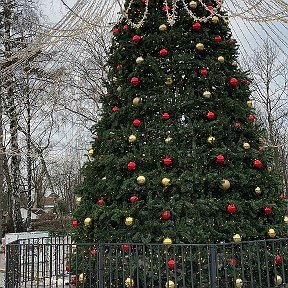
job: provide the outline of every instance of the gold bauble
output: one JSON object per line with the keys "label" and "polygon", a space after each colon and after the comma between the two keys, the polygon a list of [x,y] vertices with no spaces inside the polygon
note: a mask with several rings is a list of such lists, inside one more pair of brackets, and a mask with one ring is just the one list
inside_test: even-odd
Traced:
{"label": "gold bauble", "polygon": [[203,51],[204,49],[204,44],[202,43],[197,43],[195,47],[197,51]]}
{"label": "gold bauble", "polygon": [[212,98],[211,97],[211,92],[206,90],[206,91],[203,92],[203,98],[208,99]]}
{"label": "gold bauble", "polygon": [[134,218],[130,216],[129,216],[125,218],[125,225],[129,227],[133,225],[134,223]]}
{"label": "gold bauble", "polygon": [[134,143],[137,139],[136,135],[133,135],[133,134],[129,136],[128,140],[130,143]]}
{"label": "gold bauble", "polygon": [[213,144],[216,140],[216,138],[212,136],[209,136],[207,140],[207,141],[209,144]]}
{"label": "gold bauble", "polygon": [[224,190],[228,190],[229,189],[231,185],[229,181],[230,180],[225,179],[224,178],[221,182],[222,189]]}
{"label": "gold bauble", "polygon": [[165,83],[167,86],[172,86],[173,84],[173,79],[171,77],[167,77]]}
{"label": "gold bauble", "polygon": [[279,275],[277,275],[274,280],[276,285],[277,285],[277,286],[282,284],[283,281],[281,276]]}
{"label": "gold bauble", "polygon": [[250,149],[250,144],[246,142],[244,143],[243,144],[243,148],[246,150]]}
{"label": "gold bauble", "polygon": [[243,285],[243,283],[242,279],[238,278],[239,279],[236,279],[235,283],[235,287],[237,288],[241,288]]}
{"label": "gold bauble", "polygon": [[225,62],[225,58],[223,56],[219,56],[218,59],[218,60],[220,63],[224,63]]}
{"label": "gold bauble", "polygon": [[163,178],[161,181],[162,185],[166,187],[170,186],[171,184],[171,180],[168,178]]}
{"label": "gold bauble", "polygon": [[81,273],[80,275],[79,273],[79,282],[82,283],[86,282],[86,274],[85,273]]}
{"label": "gold bauble", "polygon": [[288,216],[286,216],[288,215],[284,216],[284,221],[287,225],[288,223]]}
{"label": "gold bauble", "polygon": [[166,281],[165,288],[175,288],[175,285],[173,281],[169,280],[167,283]]}
{"label": "gold bauble", "polygon": [[217,16],[213,16],[211,20],[213,24],[217,24],[219,22],[219,18]]}
{"label": "gold bauble", "polygon": [[93,156],[94,150],[95,149],[91,148],[88,150],[88,154],[91,158]]}
{"label": "gold bauble", "polygon": [[141,57],[136,58],[136,63],[139,64],[143,63],[144,62],[144,58],[140,56]]}
{"label": "gold bauble", "polygon": [[265,139],[261,137],[260,136],[259,140],[258,140],[260,145],[264,145],[265,143]]}
{"label": "gold bauble", "polygon": [[169,135],[165,140],[166,145],[167,144],[170,144],[172,141],[172,139]]}
{"label": "gold bauble", "polygon": [[146,180],[147,179],[143,176],[138,176],[136,182],[137,180],[137,183],[141,185],[145,184]]}
{"label": "gold bauble", "polygon": [[239,234],[235,234],[233,237],[233,241],[236,243],[240,243],[241,241],[241,236]]}
{"label": "gold bauble", "polygon": [[171,238],[167,237],[163,240],[163,244],[166,245],[171,245],[173,242]]}
{"label": "gold bauble", "polygon": [[272,228],[271,227],[268,231],[268,236],[271,238],[275,238],[276,236],[276,231]]}
{"label": "gold bauble", "polygon": [[87,217],[84,221],[84,225],[87,227],[91,226],[92,222],[92,219],[88,217],[88,219]]}
{"label": "gold bauble", "polygon": [[75,200],[77,205],[80,205],[82,198],[79,196],[77,196]]}
{"label": "gold bauble", "polygon": [[247,107],[249,108],[253,108],[253,101],[252,100],[248,100],[246,103]]}
{"label": "gold bauble", "polygon": [[139,97],[135,97],[132,102],[134,106],[136,106],[140,104],[141,104],[141,98]]}
{"label": "gold bauble", "polygon": [[262,191],[260,187],[256,187],[255,190],[256,195],[257,194],[261,194]]}
{"label": "gold bauble", "polygon": [[120,92],[118,93],[122,92],[123,88],[122,90],[122,86],[118,86],[117,88],[117,92]]}
{"label": "gold bauble", "polygon": [[128,277],[127,279],[126,277],[125,283],[125,287],[133,287],[134,285],[134,280],[133,279]]}
{"label": "gold bauble", "polygon": [[196,9],[197,7],[197,2],[195,1],[190,1],[189,6],[191,9]]}
{"label": "gold bauble", "polygon": [[167,25],[163,24],[159,26],[159,31],[164,32],[167,30]]}

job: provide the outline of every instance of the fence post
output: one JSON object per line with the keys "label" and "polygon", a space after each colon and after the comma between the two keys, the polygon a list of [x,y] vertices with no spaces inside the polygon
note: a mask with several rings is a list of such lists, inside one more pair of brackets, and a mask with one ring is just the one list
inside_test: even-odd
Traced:
{"label": "fence post", "polygon": [[105,249],[105,245],[101,244],[99,246],[99,250],[98,257],[99,255],[98,262],[98,267],[99,283],[99,288],[105,288],[104,277],[104,257]]}
{"label": "fence post", "polygon": [[217,279],[217,246],[215,245],[209,245],[209,270],[210,282],[211,288],[218,288]]}

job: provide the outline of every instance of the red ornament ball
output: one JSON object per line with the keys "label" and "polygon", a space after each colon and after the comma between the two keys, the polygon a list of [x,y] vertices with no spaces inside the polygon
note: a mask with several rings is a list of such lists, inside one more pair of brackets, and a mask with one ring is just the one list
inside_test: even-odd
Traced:
{"label": "red ornament ball", "polygon": [[217,42],[221,42],[222,41],[222,37],[220,35],[216,35],[214,38],[215,41]]}
{"label": "red ornament ball", "polygon": [[255,118],[255,116],[251,114],[248,116],[249,123],[250,122],[254,122]]}
{"label": "red ornament ball", "polygon": [[253,166],[254,168],[258,169],[262,169],[263,167],[263,165],[261,161],[257,159],[255,161],[254,159]]}
{"label": "red ornament ball", "polygon": [[284,200],[285,198],[285,196],[283,192],[282,194],[280,194],[279,198],[280,200]]}
{"label": "red ornament ball", "polygon": [[244,79],[241,80],[241,84],[243,85],[247,85],[248,81],[248,80],[244,78]]}
{"label": "red ornament ball", "polygon": [[206,118],[211,121],[212,120],[216,119],[215,118],[215,113],[211,111],[208,111],[206,115]]}
{"label": "red ornament ball", "polygon": [[265,215],[267,215],[267,216],[272,214],[272,208],[270,207],[265,207],[264,210]]}
{"label": "red ornament ball", "polygon": [[198,22],[197,22],[193,24],[192,27],[194,31],[199,31],[201,28],[201,24]]}
{"label": "red ornament ball", "polygon": [[276,255],[275,260],[276,265],[281,265],[282,261],[282,259],[281,255]]}
{"label": "red ornament ball", "polygon": [[137,167],[136,163],[134,162],[129,162],[127,166],[129,171],[135,171]]}
{"label": "red ornament ball", "polygon": [[147,4],[147,0],[142,0],[140,1],[144,4]]}
{"label": "red ornament ball", "polygon": [[221,165],[224,164],[225,160],[225,157],[221,154],[219,154],[216,158],[216,163]]}
{"label": "red ornament ball", "polygon": [[119,32],[119,30],[116,26],[113,30],[114,35],[115,34],[118,34]]}
{"label": "red ornament ball", "polygon": [[103,199],[99,199],[98,202],[98,203],[99,206],[103,206],[105,202],[104,201]]}
{"label": "red ornament ball", "polygon": [[71,285],[76,285],[77,283],[76,276],[72,276],[71,279]]}
{"label": "red ornament ball", "polygon": [[115,112],[119,111],[119,107],[115,106],[111,109]]}
{"label": "red ornament ball", "polygon": [[139,85],[140,83],[140,79],[137,77],[132,77],[131,80],[131,85],[135,87]]}
{"label": "red ornament ball", "polygon": [[170,9],[170,6],[166,5],[163,5],[162,10],[163,12],[167,12],[170,11],[171,7]]}
{"label": "red ornament ball", "polygon": [[169,260],[168,258],[167,264],[170,269],[174,269],[175,267],[175,263],[174,259],[170,258]]}
{"label": "red ornament ball", "polygon": [[142,37],[138,35],[134,35],[132,39],[132,41],[136,44],[140,42],[142,38],[140,38]]}
{"label": "red ornament ball", "polygon": [[130,246],[127,244],[123,244],[122,246],[122,250],[128,252],[130,250]]}
{"label": "red ornament ball", "polygon": [[74,228],[78,227],[78,220],[74,219],[73,221],[72,219],[72,227]]}
{"label": "red ornament ball", "polygon": [[135,195],[134,195],[130,197],[130,202],[132,202],[133,203],[138,201],[140,199]]}
{"label": "red ornament ball", "polygon": [[66,271],[69,272],[71,271],[71,267],[68,265],[66,265],[65,268]]}
{"label": "red ornament ball", "polygon": [[240,127],[241,125],[241,123],[239,122],[234,122],[233,125],[235,127]]}
{"label": "red ornament ball", "polygon": [[97,250],[95,249],[90,249],[90,253],[93,255],[96,255],[97,254]]}
{"label": "red ornament ball", "polygon": [[126,23],[123,27],[123,29],[126,33],[129,29],[129,27]]}
{"label": "red ornament ball", "polygon": [[172,158],[164,158],[163,160],[163,164],[166,166],[168,166],[172,165],[173,161]]}
{"label": "red ornament ball", "polygon": [[166,57],[168,54],[168,50],[164,48],[162,49],[161,49],[159,53],[161,57]]}
{"label": "red ornament ball", "polygon": [[201,68],[200,73],[202,76],[207,76],[208,74],[208,70],[206,69],[202,69]]}
{"label": "red ornament ball", "polygon": [[232,77],[229,82],[232,87],[237,87],[238,85],[238,80],[236,78]]}
{"label": "red ornament ball", "polygon": [[233,258],[229,258],[231,259],[228,259],[228,264],[232,266],[237,266],[238,262],[237,259]]}
{"label": "red ornament ball", "polygon": [[171,217],[171,215],[169,211],[165,210],[162,214],[161,218],[162,216],[162,219],[167,220],[169,220]]}
{"label": "red ornament ball", "polygon": [[232,215],[232,214],[236,213],[237,209],[236,205],[232,204],[228,204],[230,205],[227,205],[226,210],[228,213]]}
{"label": "red ornament ball", "polygon": [[134,127],[139,127],[141,123],[142,122],[138,119],[135,119],[133,122]]}
{"label": "red ornament ball", "polygon": [[213,6],[209,6],[206,8],[210,11],[213,11],[214,7],[213,9]]}
{"label": "red ornament ball", "polygon": [[168,120],[170,117],[169,113],[168,112],[164,112],[166,113],[163,113],[162,117],[164,120]]}

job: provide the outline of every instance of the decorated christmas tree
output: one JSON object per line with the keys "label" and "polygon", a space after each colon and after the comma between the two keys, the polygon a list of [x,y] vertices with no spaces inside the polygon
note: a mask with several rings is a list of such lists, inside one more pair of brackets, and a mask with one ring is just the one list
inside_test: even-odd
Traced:
{"label": "decorated christmas tree", "polygon": [[[83,169],[84,181],[77,191],[77,208],[74,213],[74,242],[81,243],[162,243],[166,244],[225,243],[285,237],[287,232],[284,220],[285,203],[281,188],[281,180],[273,170],[273,164],[269,150],[265,145],[264,132],[258,124],[252,102],[253,95],[249,87],[250,80],[248,74],[240,69],[237,60],[238,47],[231,34],[226,13],[222,11],[222,0],[185,1],[126,0],[124,15],[114,27],[111,53],[108,61],[109,71],[106,94],[101,97],[102,109],[101,120],[92,128],[95,139],[89,152],[90,160]],[[85,271],[86,267],[79,268],[82,283],[91,278]],[[125,286],[132,287],[128,277]],[[147,287],[143,284],[134,287]]]}

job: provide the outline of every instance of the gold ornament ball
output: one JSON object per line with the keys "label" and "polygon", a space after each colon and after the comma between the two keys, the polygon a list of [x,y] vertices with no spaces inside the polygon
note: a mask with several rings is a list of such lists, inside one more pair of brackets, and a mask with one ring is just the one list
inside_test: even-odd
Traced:
{"label": "gold ornament ball", "polygon": [[75,202],[76,200],[76,204],[79,205],[80,205],[82,198],[79,196],[77,196]]}
{"label": "gold ornament ball", "polygon": [[168,86],[172,86],[173,84],[173,79],[171,77],[167,77],[165,81],[165,84]]}
{"label": "gold ornament ball", "polygon": [[92,222],[92,219],[88,217],[88,219],[87,217],[84,221],[84,225],[87,227],[91,226]]}
{"label": "gold ornament ball", "polygon": [[165,140],[166,145],[167,144],[170,144],[172,141],[172,139],[169,135]]}
{"label": "gold ornament ball", "polygon": [[243,144],[243,148],[246,150],[250,149],[250,144],[246,142]]}
{"label": "gold ornament ball", "polygon": [[94,150],[95,149],[91,148],[88,150],[88,154],[91,158],[93,156]]}
{"label": "gold ornament ball", "polygon": [[260,195],[262,191],[260,187],[256,187],[255,189],[255,193],[259,195],[259,193]]}
{"label": "gold ornament ball", "polygon": [[212,136],[209,136],[207,140],[208,143],[210,144],[214,144],[214,143],[216,140],[216,138]]}
{"label": "gold ornament ball", "polygon": [[135,97],[132,102],[134,106],[137,106],[141,104],[141,98],[139,97]]}
{"label": "gold ornament ball", "polygon": [[144,62],[144,58],[140,56],[141,57],[137,57],[136,59],[136,63],[139,64],[140,64]]}
{"label": "gold ornament ball", "polygon": [[125,218],[125,225],[129,227],[133,225],[134,223],[134,218],[130,216],[129,216]]}
{"label": "gold ornament ball", "polygon": [[258,140],[260,145],[264,145],[265,143],[265,139],[261,137],[260,136],[259,140]]}
{"label": "gold ornament ball", "polygon": [[82,283],[86,282],[86,274],[85,273],[81,273],[80,275],[79,273],[79,282]]}
{"label": "gold ornament ball", "polygon": [[242,279],[238,278],[239,279],[236,279],[235,283],[235,287],[237,288],[241,288],[243,285],[243,283]]}
{"label": "gold ornament ball", "polygon": [[247,107],[249,108],[253,108],[253,101],[252,100],[248,100],[246,103]]}
{"label": "gold ornament ball", "polygon": [[162,179],[161,182],[163,186],[167,187],[171,185],[171,180],[170,179],[165,177],[165,178]]}
{"label": "gold ornament ball", "polygon": [[228,190],[229,189],[231,185],[229,181],[230,180],[224,179],[221,181],[222,189],[224,190]]}
{"label": "gold ornament ball", "polygon": [[132,134],[132,135],[129,136],[128,140],[130,143],[134,143],[137,139],[137,137],[136,136]]}
{"label": "gold ornament ball", "polygon": [[271,227],[268,231],[268,236],[271,238],[275,238],[276,236],[276,231],[272,228]]}
{"label": "gold ornament ball", "polygon": [[219,22],[219,18],[217,16],[213,16],[212,19],[211,19],[213,24],[217,24]]}
{"label": "gold ornament ball", "polygon": [[276,285],[277,285],[277,286],[282,284],[283,281],[281,276],[279,275],[277,275],[274,280]]}
{"label": "gold ornament ball", "polygon": [[284,216],[284,221],[287,225],[288,223],[288,216]]}
{"label": "gold ornament ball", "polygon": [[203,98],[208,99],[212,98],[211,97],[211,92],[206,90],[206,91],[203,92]]}
{"label": "gold ornament ball", "polygon": [[134,280],[133,279],[128,277],[127,279],[126,277],[125,283],[125,287],[133,287],[134,285]]}
{"label": "gold ornament ball", "polygon": [[137,183],[141,185],[145,184],[146,180],[147,179],[143,176],[138,176],[136,182],[137,180]]}
{"label": "gold ornament ball", "polygon": [[163,244],[166,245],[171,245],[173,242],[171,238],[167,237],[163,240]]}
{"label": "gold ornament ball", "polygon": [[167,283],[166,281],[165,288],[175,288],[175,285],[173,281],[169,280]]}
{"label": "gold ornament ball", "polygon": [[224,63],[225,62],[225,58],[223,56],[219,56],[218,59],[218,60],[220,63]]}
{"label": "gold ornament ball", "polygon": [[240,243],[241,241],[241,236],[239,234],[235,234],[233,237],[233,241],[236,243]]}
{"label": "gold ornament ball", "polygon": [[204,49],[205,48],[203,43],[197,43],[196,46],[195,45],[197,51],[203,51]]}
{"label": "gold ornament ball", "polygon": [[167,25],[163,24],[159,26],[159,31],[163,32],[167,31]]}
{"label": "gold ornament ball", "polygon": [[196,9],[197,7],[197,2],[195,1],[190,1],[189,6],[191,9]]}
{"label": "gold ornament ball", "polygon": [[122,86],[118,86],[117,88],[117,92],[120,92],[118,93],[122,92],[123,88],[122,90]]}

